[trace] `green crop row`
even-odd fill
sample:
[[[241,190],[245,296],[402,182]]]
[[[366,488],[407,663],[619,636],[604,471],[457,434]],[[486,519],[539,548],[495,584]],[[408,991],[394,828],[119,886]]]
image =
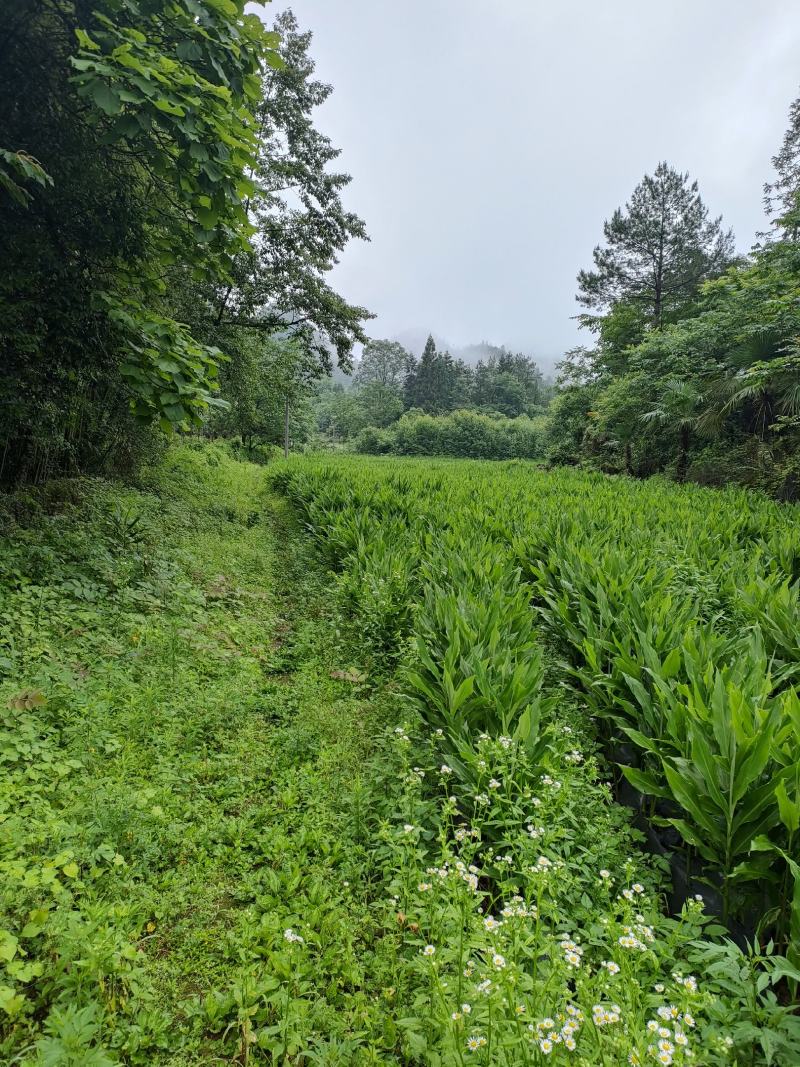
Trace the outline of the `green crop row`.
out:
[[[407,692],[442,738],[461,789],[472,789],[477,778],[475,740],[482,734],[510,737],[524,746],[535,766],[548,742],[553,695],[545,683],[541,638],[557,661],[556,670],[586,706],[610,759],[621,766],[623,794],[647,822],[654,847],[671,855],[676,882],[703,889],[712,907],[739,936],[774,944],[786,957],[789,974],[800,966],[800,700],[796,689],[800,657],[800,531],[797,510],[742,491],[712,491],[653,480],[643,483],[574,471],[543,472],[528,464],[335,458],[297,460],[273,476],[295,503],[333,570],[366,645],[383,664],[400,663]]]

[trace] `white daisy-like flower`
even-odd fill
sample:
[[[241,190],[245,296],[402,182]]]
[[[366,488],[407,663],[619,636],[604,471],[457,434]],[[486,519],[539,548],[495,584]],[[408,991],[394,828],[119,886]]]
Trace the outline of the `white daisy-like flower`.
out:
[[[435,954],[436,950],[435,946],[428,944],[422,950],[422,954],[426,957],[431,957]]]

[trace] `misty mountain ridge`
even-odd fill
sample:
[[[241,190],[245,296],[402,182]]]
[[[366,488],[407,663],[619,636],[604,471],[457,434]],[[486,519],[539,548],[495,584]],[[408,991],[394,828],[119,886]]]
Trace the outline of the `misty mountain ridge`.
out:
[[[481,361],[486,363],[492,355],[497,356],[504,350],[515,354],[521,350],[509,345],[497,345],[484,340],[463,345],[455,345],[434,332],[416,329],[407,329],[390,338],[400,344],[417,358],[421,356],[426,342],[429,335],[433,337],[437,350],[450,352],[454,359],[459,359],[469,366],[474,368]],[[557,357],[541,357],[531,352],[522,350],[522,354],[534,360],[545,375],[553,375]]]

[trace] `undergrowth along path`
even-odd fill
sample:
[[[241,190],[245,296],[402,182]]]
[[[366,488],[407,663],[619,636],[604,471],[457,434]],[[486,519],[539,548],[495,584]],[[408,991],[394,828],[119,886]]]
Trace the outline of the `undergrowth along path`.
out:
[[[348,1063],[371,995],[365,987],[364,945],[375,933],[367,905],[347,887],[360,860],[359,771],[372,746],[382,705],[364,700],[353,682],[330,677],[342,667],[326,585],[284,503],[266,494],[263,469],[233,460],[220,449],[174,448],[143,491],[100,483],[65,483],[9,502],[1,570],[3,777],[0,787],[0,1058],[4,1063],[145,1064],[274,1061],[316,1048],[326,1063]]]

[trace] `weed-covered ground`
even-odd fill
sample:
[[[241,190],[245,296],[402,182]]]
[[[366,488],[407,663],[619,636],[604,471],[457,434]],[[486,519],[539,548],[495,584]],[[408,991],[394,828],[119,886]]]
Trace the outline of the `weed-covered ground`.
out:
[[[0,661],[3,725],[0,762],[0,1062],[90,1065],[266,1061],[317,1050],[323,1062],[347,1063],[382,988],[380,965],[370,963],[380,933],[362,893],[347,885],[368,859],[358,780],[386,712],[364,698],[358,683],[330,676],[351,666],[340,654],[323,579],[282,505],[265,494],[263,469],[231,460],[222,451],[175,449],[142,492],[96,482],[60,484],[7,502],[0,565]]]
[[[99,482],[59,482],[1,503],[0,569],[0,1064],[102,1066],[109,1064],[498,1064],[757,1064],[792,1064],[786,1008],[765,1006],[763,974],[710,923],[698,901],[667,918],[665,866],[643,852],[629,810],[614,803],[592,724],[537,630],[525,588],[517,589],[487,547],[482,566],[462,575],[454,553],[447,580],[476,592],[456,613],[461,670],[477,672],[471,688],[447,689],[457,665],[436,634],[453,612],[449,595],[408,603],[397,562],[358,572],[318,514],[313,541],[262,468],[238,461],[220,445],[182,444],[134,490]],[[357,514],[342,536],[375,547],[386,532]],[[461,735],[447,716],[466,704],[491,729]],[[403,638],[413,616],[418,641]],[[486,630],[490,646],[467,638]]]

